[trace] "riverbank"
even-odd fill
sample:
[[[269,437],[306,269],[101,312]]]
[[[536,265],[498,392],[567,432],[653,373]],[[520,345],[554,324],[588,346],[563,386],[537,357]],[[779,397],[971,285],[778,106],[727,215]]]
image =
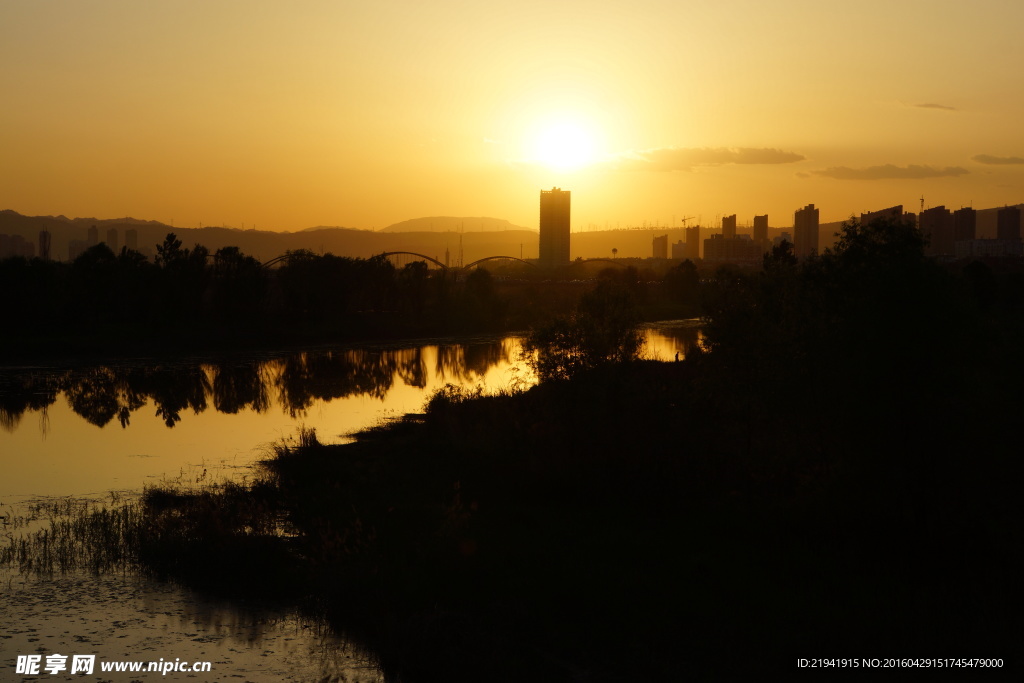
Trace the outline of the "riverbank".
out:
[[[542,290],[532,287],[500,287],[499,292],[505,307],[505,315],[496,320],[476,321],[458,318],[411,315],[407,312],[351,314],[340,319],[313,323],[265,319],[179,322],[172,326],[157,326],[147,323],[125,323],[90,326],[67,325],[54,320],[19,329],[0,338],[0,362],[6,366],[62,362],[95,362],[142,357],[170,359],[204,356],[234,356],[314,346],[355,346],[415,343],[424,340],[522,334],[530,327],[572,310],[583,293],[593,287],[593,282],[545,284]],[[692,317],[697,314],[696,308],[655,301],[639,310],[640,319],[649,322]],[[512,289],[524,290],[512,295]]]
[[[916,486],[898,468],[879,478],[851,458],[866,444],[858,437],[825,453],[805,446],[788,424],[760,423],[756,445],[749,442],[742,413],[705,412],[707,371],[699,360],[677,363],[641,362],[602,369],[567,382],[546,383],[521,393],[477,396],[460,392],[440,393],[421,414],[363,433],[354,445],[322,446],[309,433],[299,447],[280,448],[261,485],[220,498],[150,493],[150,513],[161,532],[148,565],[211,591],[286,593],[316,605],[338,630],[376,651],[392,681],[498,681],[661,680],[689,676],[708,678],[792,668],[796,657],[975,652],[982,657],[1011,654],[1015,602],[1007,600],[1022,568],[1015,502],[1001,484],[938,465],[923,473],[929,487]],[[285,520],[287,533],[254,533],[260,520]]]

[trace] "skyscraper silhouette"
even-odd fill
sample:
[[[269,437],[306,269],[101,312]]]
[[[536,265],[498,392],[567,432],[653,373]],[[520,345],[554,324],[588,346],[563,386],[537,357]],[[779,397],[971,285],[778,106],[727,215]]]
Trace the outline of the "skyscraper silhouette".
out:
[[[818,253],[818,245],[819,211],[813,204],[809,204],[803,208],[796,211],[794,218],[794,247],[795,255],[799,258],[805,258]]]
[[[722,217],[721,221],[722,225],[722,237],[726,239],[732,239],[736,238],[736,214]]]
[[[763,245],[767,243],[768,227],[768,215],[760,215],[762,216],[754,215],[753,232],[752,236],[754,241]]]
[[[1008,206],[998,210],[997,215],[997,238],[1001,240],[1020,241],[1021,237],[1021,210],[1016,206]]]
[[[570,193],[556,187],[549,191],[540,192],[539,252],[540,265],[546,267],[555,267],[568,265],[570,258]]]

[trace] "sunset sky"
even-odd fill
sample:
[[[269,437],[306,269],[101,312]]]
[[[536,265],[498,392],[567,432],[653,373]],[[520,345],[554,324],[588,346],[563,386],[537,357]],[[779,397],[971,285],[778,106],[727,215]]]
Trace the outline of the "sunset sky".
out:
[[[26,214],[156,219],[184,227],[211,225],[283,230],[332,225],[370,229],[421,216],[492,216],[536,228],[539,190],[557,186],[573,191],[573,229],[676,224],[690,215],[716,225],[718,215],[737,213],[741,225],[766,212],[773,227],[791,226],[794,208],[815,202],[825,222],[900,203],[915,212],[921,204],[985,208],[1024,201],[1024,33],[1024,4],[1016,0],[862,0],[856,3],[821,0],[719,0],[713,3],[660,0],[487,3],[461,0],[349,2],[0,0],[0,207]]]

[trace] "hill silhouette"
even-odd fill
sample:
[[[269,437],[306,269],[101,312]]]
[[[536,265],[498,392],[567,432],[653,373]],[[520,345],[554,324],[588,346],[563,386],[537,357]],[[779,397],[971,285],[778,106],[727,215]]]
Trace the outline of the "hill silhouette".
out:
[[[514,225],[508,220],[489,217],[457,217],[442,216],[438,217],[427,217],[411,219],[397,223],[384,228],[380,232],[392,233],[397,232],[487,232],[513,230],[530,230],[530,228]]]

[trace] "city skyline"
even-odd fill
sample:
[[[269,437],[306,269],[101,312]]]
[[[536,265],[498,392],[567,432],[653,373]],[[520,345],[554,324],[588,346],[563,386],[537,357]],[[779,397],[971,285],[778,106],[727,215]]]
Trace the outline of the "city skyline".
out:
[[[536,228],[536,190],[554,186],[571,188],[576,198],[572,229],[649,224],[678,226],[689,215],[710,226],[723,214],[783,216],[811,202],[822,208],[821,222],[839,221],[878,206],[956,206],[993,207],[1024,201],[1024,143],[1017,124],[1024,112],[1024,94],[1009,86],[1024,49],[1015,32],[1024,8],[1003,3],[860,3],[855,7],[808,6],[793,0],[768,6],[739,0],[701,8],[656,0],[594,7],[572,0],[556,7],[531,1],[499,11],[446,0],[426,8],[401,1],[379,6],[254,2],[243,4],[4,3],[0,20],[9,29],[0,49],[0,79],[9,105],[1,114],[0,205],[26,215],[138,216],[180,226],[231,225],[282,231],[327,225],[375,230],[415,216],[491,215]]]

